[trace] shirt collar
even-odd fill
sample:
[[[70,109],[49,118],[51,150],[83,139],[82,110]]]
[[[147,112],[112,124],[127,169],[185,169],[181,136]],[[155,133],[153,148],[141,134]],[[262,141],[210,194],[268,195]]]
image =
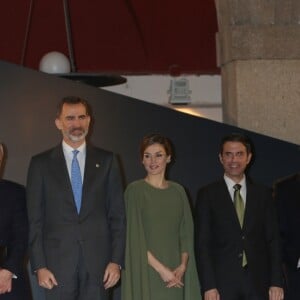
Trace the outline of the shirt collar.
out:
[[[72,152],[74,149],[63,140],[62,143],[62,145],[64,153],[72,153]],[[77,150],[81,153],[85,153],[86,151],[86,143],[84,140],[84,143],[77,148],[75,149]]]
[[[224,173],[224,178],[225,182],[228,187],[229,190],[233,189],[233,187],[236,183],[237,182],[235,182],[225,174]],[[239,184],[240,184],[242,188],[246,186],[246,179],[245,174],[240,182],[237,183]]]

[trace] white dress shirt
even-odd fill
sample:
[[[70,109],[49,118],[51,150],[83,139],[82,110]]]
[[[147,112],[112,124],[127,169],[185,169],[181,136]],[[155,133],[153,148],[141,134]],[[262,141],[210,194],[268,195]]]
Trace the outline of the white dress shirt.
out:
[[[64,140],[62,143],[63,151],[67,166],[69,176],[71,179],[71,167],[73,156],[73,152],[75,149],[74,149],[68,145]],[[86,155],[86,142],[84,142],[80,147],[76,148],[79,152],[77,155],[77,157],[80,169],[82,180],[83,182],[84,176],[85,163]]]
[[[231,197],[232,201],[234,201],[234,188],[233,188],[236,183],[230,178],[226,175],[224,173],[224,179]],[[247,192],[246,183],[246,177],[244,176],[242,180],[237,184],[240,184],[241,186],[240,193],[244,203],[245,208],[246,206],[246,196]]]

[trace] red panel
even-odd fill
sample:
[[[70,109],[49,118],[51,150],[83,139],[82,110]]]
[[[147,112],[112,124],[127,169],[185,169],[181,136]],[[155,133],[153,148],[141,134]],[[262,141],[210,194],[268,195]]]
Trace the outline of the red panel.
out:
[[[72,27],[72,34],[77,70],[83,72],[115,72],[123,74],[128,73],[170,73],[170,70],[179,70],[183,73],[199,74],[204,73],[217,73],[215,49],[215,33],[217,29],[217,23],[215,9],[213,0],[188,0],[184,1],[158,0],[147,1],[135,0],[115,0],[111,1],[89,0],[73,0],[69,2]],[[34,0],[32,19],[29,35],[25,60],[25,65],[32,68],[37,68],[41,57],[47,52],[55,50],[68,54],[62,0]],[[0,59],[20,63],[30,0],[12,0],[2,4],[0,26],[1,45],[0,50]]]

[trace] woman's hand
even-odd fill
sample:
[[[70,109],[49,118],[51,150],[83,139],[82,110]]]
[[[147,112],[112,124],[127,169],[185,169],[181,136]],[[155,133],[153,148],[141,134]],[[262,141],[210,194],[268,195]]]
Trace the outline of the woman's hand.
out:
[[[179,282],[181,282],[182,284],[181,286],[176,285],[174,286],[179,287],[183,286],[183,279],[184,274],[186,270],[189,256],[187,252],[183,252],[181,255],[181,263],[173,272],[173,273]]]
[[[173,272],[177,279],[178,278],[181,282],[182,280],[182,279],[186,270],[186,265],[184,264],[182,264],[178,266]]]
[[[170,288],[173,287],[182,287],[183,285],[183,283],[180,278],[176,277],[176,276],[173,270],[173,272],[168,268],[164,266],[159,270],[159,274],[162,279],[165,283],[167,283],[166,287]]]
[[[180,278],[176,276],[174,271],[171,270],[163,264],[149,251],[147,251],[148,262],[151,267],[156,270],[164,282],[168,284],[167,285],[168,288],[173,287],[182,287],[183,285],[183,283]]]

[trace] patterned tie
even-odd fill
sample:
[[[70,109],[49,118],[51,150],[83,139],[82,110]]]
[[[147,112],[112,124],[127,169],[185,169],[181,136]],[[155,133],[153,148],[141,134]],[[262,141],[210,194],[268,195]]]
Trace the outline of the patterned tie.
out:
[[[71,168],[71,181],[73,193],[77,210],[78,214],[79,214],[81,206],[82,190],[82,181],[80,169],[79,164],[77,158],[77,154],[80,152],[77,150],[73,150],[73,156]]]
[[[234,192],[234,204],[239,221],[241,228],[243,225],[244,217],[244,213],[245,209],[244,204],[242,197],[240,193],[241,185],[239,184],[235,184],[233,187],[235,191]],[[247,261],[245,252],[243,250],[242,265],[243,267],[247,265]]]

